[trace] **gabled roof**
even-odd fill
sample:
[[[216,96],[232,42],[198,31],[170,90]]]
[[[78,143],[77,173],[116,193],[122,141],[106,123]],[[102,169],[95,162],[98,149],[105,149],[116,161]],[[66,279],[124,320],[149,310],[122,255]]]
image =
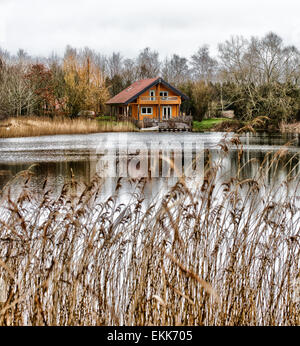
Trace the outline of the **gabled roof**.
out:
[[[177,89],[166,82],[162,79],[162,78],[158,77],[156,78],[146,79],[137,81],[132,84],[128,87],[119,93],[106,102],[106,104],[127,104],[133,101],[140,95],[146,91],[148,89],[154,86],[159,83],[160,83],[164,85],[175,93],[179,95],[184,99],[188,99],[189,98]]]

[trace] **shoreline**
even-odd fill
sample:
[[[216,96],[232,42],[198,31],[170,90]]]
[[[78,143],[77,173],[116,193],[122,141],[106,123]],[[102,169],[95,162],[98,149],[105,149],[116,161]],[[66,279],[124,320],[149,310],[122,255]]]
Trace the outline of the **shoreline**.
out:
[[[111,132],[142,132],[131,122],[108,120],[90,119],[78,118],[76,119],[57,117],[52,118],[48,117],[37,117],[33,116],[29,117],[13,117],[0,121],[0,139],[44,136],[53,135],[89,134]],[[229,132],[240,133],[237,131],[245,125],[236,119],[220,118],[212,118],[199,121],[193,121],[193,127],[192,132],[196,133],[213,132]],[[300,122],[297,123],[281,125],[277,132],[283,134],[300,134]],[[256,132],[267,132],[274,133],[274,131],[270,131],[267,129],[257,129]]]

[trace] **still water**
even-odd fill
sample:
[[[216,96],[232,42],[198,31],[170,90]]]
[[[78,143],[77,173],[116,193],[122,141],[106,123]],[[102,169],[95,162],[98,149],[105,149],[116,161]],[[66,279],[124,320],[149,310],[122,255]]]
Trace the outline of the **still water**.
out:
[[[174,184],[187,165],[188,159],[194,160],[197,155],[197,151],[201,153],[200,171],[195,170],[197,176],[208,160],[217,161],[223,151],[220,144],[226,133],[100,133],[85,135],[67,135],[4,139],[0,139],[0,189],[19,172],[35,165],[32,169],[35,173],[31,182],[31,187],[38,193],[46,178],[48,188],[58,192],[73,173],[77,182],[89,183],[95,174],[105,176],[103,188],[103,195],[110,195],[114,190],[115,185],[119,176],[135,178],[144,177],[147,181],[145,193],[149,200],[166,191]],[[241,161],[244,166],[241,172],[242,178],[254,178],[262,162],[267,158],[271,160],[275,153],[284,148],[285,154],[281,158],[276,168],[268,170],[266,179],[269,184],[279,184],[286,178],[289,173],[295,178],[294,184],[298,184],[300,168],[300,135],[289,135],[260,133],[240,135],[240,139],[243,149]],[[230,145],[228,154],[222,163],[223,170],[220,177],[222,181],[236,175],[238,167],[238,146]],[[103,170],[103,161],[100,166],[98,161],[106,155],[106,162],[110,167],[109,173]],[[126,182],[123,188],[123,194],[129,193],[133,184]],[[170,159],[161,163],[160,158],[166,154]],[[233,134],[227,134],[227,139],[232,138]]]

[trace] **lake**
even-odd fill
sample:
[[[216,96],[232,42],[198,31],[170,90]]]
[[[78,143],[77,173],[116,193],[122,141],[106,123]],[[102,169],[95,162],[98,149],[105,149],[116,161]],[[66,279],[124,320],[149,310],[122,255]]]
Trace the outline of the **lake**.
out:
[[[95,174],[105,177],[103,187],[103,195],[110,195],[114,190],[118,177],[131,178],[145,178],[147,182],[145,192],[146,198],[151,199],[157,195],[167,191],[185,171],[186,166],[194,162],[197,155],[201,162],[198,171],[194,168],[191,181],[202,173],[204,167],[208,160],[217,161],[221,154],[222,150],[220,143],[226,134],[228,141],[234,134],[216,133],[98,133],[100,134],[47,136],[37,137],[5,139],[0,139],[0,187],[4,186],[9,180],[19,172],[35,165],[33,169],[35,173],[31,181],[31,186],[37,193],[41,188],[46,178],[48,188],[58,192],[66,181],[70,179],[72,171],[77,182],[89,183]],[[267,172],[267,183],[272,184],[278,184],[287,177],[290,172],[292,176],[296,177],[300,170],[300,135],[268,134],[264,133],[252,134],[248,133],[240,136],[243,152],[241,161],[244,166],[240,177],[244,179],[254,178],[261,164],[266,158],[270,161],[277,151],[285,148],[285,153],[276,167]],[[235,176],[238,168],[238,146],[231,145],[228,154],[222,163],[223,167],[220,182]],[[128,179],[124,179],[123,191],[125,195],[132,190],[132,183],[128,183]],[[107,158],[105,163],[110,166],[103,171],[103,157]],[[167,161],[161,157],[168,157]]]

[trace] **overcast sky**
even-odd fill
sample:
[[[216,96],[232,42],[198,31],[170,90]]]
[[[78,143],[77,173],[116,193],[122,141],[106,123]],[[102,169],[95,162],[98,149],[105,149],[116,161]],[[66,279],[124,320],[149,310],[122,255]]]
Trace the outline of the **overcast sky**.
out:
[[[14,54],[20,48],[24,49],[31,55],[47,55],[55,52],[62,55],[66,44],[79,48],[87,46],[104,54],[110,54],[114,51],[120,51],[124,56],[133,58],[144,48],[148,46],[160,52],[161,59],[174,53],[188,57],[194,53],[201,45],[208,44],[213,54],[217,53],[217,44],[230,38],[231,35],[256,36],[262,36],[272,30],[282,37],[287,44],[292,44],[300,48],[300,0],[292,0],[171,0],[60,0],[0,0],[0,46]]]

